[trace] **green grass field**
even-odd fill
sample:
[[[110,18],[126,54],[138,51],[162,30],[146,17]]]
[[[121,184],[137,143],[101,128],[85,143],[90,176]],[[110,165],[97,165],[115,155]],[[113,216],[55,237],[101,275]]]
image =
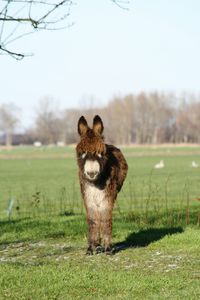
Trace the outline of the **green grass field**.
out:
[[[9,151],[0,150],[0,299],[161,299],[200,299],[200,261],[199,257],[200,241],[200,200],[200,168],[192,168],[191,163],[194,159],[200,166],[200,147],[164,147],[139,147],[122,149],[129,164],[129,171],[127,179],[115,207],[113,218],[113,243],[115,251],[115,255],[108,257],[102,254],[89,257],[85,256],[85,249],[87,241],[87,229],[85,221],[84,210],[80,196],[75,155],[73,148],[47,148],[37,149],[30,147],[17,147]],[[154,164],[162,159],[165,163],[165,168],[158,170],[153,169]]]

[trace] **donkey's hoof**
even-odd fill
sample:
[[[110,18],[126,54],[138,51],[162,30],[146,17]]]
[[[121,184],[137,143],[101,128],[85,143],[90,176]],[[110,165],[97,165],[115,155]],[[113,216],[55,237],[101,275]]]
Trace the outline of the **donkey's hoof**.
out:
[[[88,255],[93,255],[93,249],[92,251],[91,247],[89,247],[86,252],[86,255],[90,256]]]
[[[108,255],[113,255],[113,252],[111,247],[107,247],[105,250],[105,254]]]
[[[99,246],[96,247],[96,254],[100,254],[100,253],[104,252],[104,248],[103,247],[99,245]]]

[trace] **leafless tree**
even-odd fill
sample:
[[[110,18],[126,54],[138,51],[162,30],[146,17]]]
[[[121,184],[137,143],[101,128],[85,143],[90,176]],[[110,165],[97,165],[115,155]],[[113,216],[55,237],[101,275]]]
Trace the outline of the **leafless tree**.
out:
[[[55,144],[59,141],[63,140],[63,135],[64,127],[63,129],[64,124],[63,123],[62,112],[60,111],[58,106],[56,102],[53,98],[49,97],[45,97],[39,102],[38,106],[36,110],[35,131],[35,137],[45,144]]]
[[[77,142],[77,121],[83,113],[83,111],[79,111],[78,109],[68,109],[64,111],[63,115],[64,133],[64,140],[66,144],[72,144]]]
[[[19,121],[18,114],[19,110],[14,104],[10,103],[11,104],[4,104],[0,106],[0,131],[4,133],[6,136],[6,146],[8,147],[12,145],[12,136],[17,124],[19,123]]]
[[[200,103],[198,100],[197,102],[195,98],[191,98],[194,100],[188,103],[184,102],[182,104],[177,111],[176,120],[177,140],[179,142],[183,142],[188,143],[186,142],[195,143],[200,143],[200,133],[199,135],[200,129]]]
[[[24,59],[23,58],[28,55],[21,51],[13,50],[13,46],[11,46],[15,41],[23,37],[42,30],[57,30],[65,28],[70,26],[73,24],[68,24],[66,21],[70,14],[70,10],[75,1],[71,0],[1,0],[0,3],[0,55],[5,54],[9,55],[13,57],[18,60]],[[125,8],[126,9],[129,2],[125,0],[110,0],[121,8]]]
[[[174,121],[174,111],[173,107],[171,103],[172,103],[173,94],[167,94],[155,92],[154,92],[147,95],[149,110],[148,114],[149,114],[148,142],[153,144],[162,143],[168,140],[169,138],[169,131],[170,131]]]
[[[131,143],[133,130],[134,126],[134,104],[133,97],[130,95],[124,98],[122,97],[114,97],[114,98],[102,111],[102,115],[104,119],[104,124],[106,128],[107,136],[106,134],[106,139],[111,143],[123,144],[127,144]],[[117,133],[116,131],[117,128]],[[115,133],[117,134],[112,134]]]

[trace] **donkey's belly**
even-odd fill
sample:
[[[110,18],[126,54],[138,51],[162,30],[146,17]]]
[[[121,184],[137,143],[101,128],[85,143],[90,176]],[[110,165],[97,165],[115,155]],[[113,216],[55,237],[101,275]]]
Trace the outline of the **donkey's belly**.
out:
[[[87,184],[85,188],[85,202],[87,209],[92,210],[99,211],[104,211],[108,209],[109,209],[109,203],[108,198],[106,195],[106,190],[103,190],[99,189],[93,185]]]

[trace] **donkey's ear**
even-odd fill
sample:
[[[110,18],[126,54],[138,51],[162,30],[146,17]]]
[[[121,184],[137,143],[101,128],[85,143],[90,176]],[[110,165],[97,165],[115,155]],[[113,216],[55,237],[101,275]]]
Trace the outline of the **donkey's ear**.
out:
[[[78,122],[78,132],[80,136],[85,135],[89,127],[88,126],[86,119],[85,120],[84,116],[81,116]]]
[[[101,119],[98,115],[96,115],[93,120],[93,130],[95,134],[100,135],[101,135],[104,129],[103,123]]]

